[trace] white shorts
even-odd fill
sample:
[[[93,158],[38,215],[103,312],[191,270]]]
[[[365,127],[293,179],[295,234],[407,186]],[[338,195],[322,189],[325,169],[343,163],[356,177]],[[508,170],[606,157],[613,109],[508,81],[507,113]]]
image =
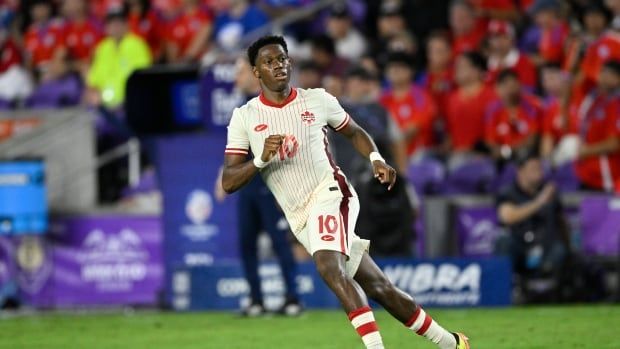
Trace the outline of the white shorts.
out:
[[[327,250],[340,252],[347,256],[346,269],[347,276],[353,277],[357,271],[363,255],[369,248],[370,241],[361,238],[355,234],[355,226],[360,209],[358,197],[338,198],[331,197],[324,200],[320,200],[310,208],[307,224],[299,233],[295,235],[297,239],[311,255],[320,250]]]

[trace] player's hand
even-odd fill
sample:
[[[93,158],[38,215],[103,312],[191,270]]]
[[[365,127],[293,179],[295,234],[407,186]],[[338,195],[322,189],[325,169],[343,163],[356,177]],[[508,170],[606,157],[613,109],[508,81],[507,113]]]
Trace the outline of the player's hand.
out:
[[[285,138],[285,135],[270,135],[265,139],[263,151],[261,156],[261,160],[265,162],[269,162],[277,153],[279,149],[282,145]]]
[[[389,165],[382,161],[376,160],[373,163],[373,169],[374,177],[378,179],[380,183],[384,184],[388,184],[388,190],[391,190],[394,185],[396,181],[396,170]]]

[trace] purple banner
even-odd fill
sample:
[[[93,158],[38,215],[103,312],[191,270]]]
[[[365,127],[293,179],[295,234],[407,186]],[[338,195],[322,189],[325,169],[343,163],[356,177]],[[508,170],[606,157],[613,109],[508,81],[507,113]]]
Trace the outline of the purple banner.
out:
[[[0,291],[8,283],[12,281],[15,275],[14,254],[13,242],[10,237],[4,236],[0,236]]]
[[[245,102],[245,96],[234,89],[234,84],[236,72],[235,62],[230,62],[219,62],[211,66],[200,78],[201,110],[206,123],[207,127],[210,132],[214,131],[226,134],[226,128],[232,115],[232,110]]]
[[[460,255],[467,257],[477,257],[492,256],[494,251],[495,241],[501,232],[501,228],[499,227],[496,215],[495,208],[491,207],[458,207],[456,214],[456,229],[459,242]]]
[[[157,303],[159,293],[163,287],[162,230],[159,217],[109,215],[105,216],[72,217],[55,220],[52,224],[52,234],[57,240],[46,245],[42,240],[36,241],[25,238],[18,242],[17,248],[20,273],[20,287],[26,301],[36,306],[52,306],[56,307],[90,305],[153,305]],[[24,251],[24,257],[20,258],[20,250]]]
[[[580,209],[581,213],[582,243],[584,252],[589,255],[610,256],[616,256],[620,254],[620,198],[616,197],[591,197],[582,200]]]

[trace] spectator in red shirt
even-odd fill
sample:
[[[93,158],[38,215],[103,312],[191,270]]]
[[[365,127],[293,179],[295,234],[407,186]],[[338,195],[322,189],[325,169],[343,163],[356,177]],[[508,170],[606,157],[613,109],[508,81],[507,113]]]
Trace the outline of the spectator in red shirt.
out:
[[[478,52],[467,52],[458,56],[455,63],[455,78],[458,88],[449,95],[446,111],[446,122],[447,140],[444,147],[449,153],[469,153],[481,148],[484,141],[484,124],[487,107],[496,97],[494,91],[484,83],[484,77],[486,70],[486,61]]]
[[[79,71],[85,71],[90,61],[94,48],[103,36],[101,24],[89,17],[89,12],[87,7],[87,3],[83,0],[65,0],[63,4],[63,14],[66,20],[64,37],[69,59],[75,63]]]
[[[22,66],[22,56],[18,46],[9,36],[8,31],[0,27],[0,101],[10,104],[18,100],[22,100],[29,96],[32,91],[33,85],[27,72]]]
[[[577,83],[580,83],[584,92],[586,92],[592,87],[596,86],[602,67],[606,62],[614,60],[620,60],[620,22],[616,26],[612,26],[612,29],[605,33],[591,45],[588,48],[581,64],[580,74],[576,79]]]
[[[585,187],[590,189],[603,190],[610,192],[614,190],[614,184],[620,180],[620,61],[609,61],[602,67],[598,81],[597,89],[585,96],[578,107],[580,123],[579,128],[581,143],[578,149],[576,168],[577,176]]]
[[[601,37],[607,28],[611,19],[611,15],[607,8],[599,4],[591,4],[584,9],[582,18],[583,26],[582,31],[573,34],[568,40],[565,51],[565,58],[563,64],[563,70],[570,72],[574,72],[579,66],[582,56],[590,45]]]
[[[153,8],[151,8],[150,0],[127,0],[128,12],[128,22],[131,32],[143,38],[148,43],[152,53],[154,61],[158,61],[162,54],[163,38],[165,34],[165,30],[163,21]]]
[[[504,70],[498,76],[496,84],[496,91],[500,99],[489,106],[486,117],[485,134],[486,141],[494,158],[508,160],[516,153],[532,148],[536,143],[540,128],[543,112],[541,104],[538,98],[524,91],[515,70]]]
[[[432,98],[425,90],[413,84],[414,72],[412,66],[412,57],[403,53],[398,52],[390,54],[386,67],[386,76],[391,88],[381,97],[381,104],[387,109],[402,131],[407,147],[407,153],[410,157],[417,152],[429,148],[434,145],[434,128],[437,110]]]
[[[540,65],[547,63],[561,63],[564,58],[564,49],[570,30],[567,23],[560,18],[560,4],[555,0],[537,0],[532,7],[530,11],[533,15],[534,21],[538,30],[540,31],[540,35],[538,39],[537,52],[531,56],[534,63]]]
[[[430,35],[427,41],[427,70],[423,75],[420,80],[422,84],[426,89],[428,93],[432,96],[435,103],[438,107],[439,115],[443,118],[446,114],[446,110],[448,97],[454,88],[454,83],[452,63],[452,52],[449,38],[444,32],[438,32]]]
[[[63,25],[60,20],[52,18],[53,8],[52,2],[48,0],[34,0],[31,5],[30,12],[32,22],[24,36],[24,42],[27,66],[31,69],[40,74],[45,78],[53,78],[59,74],[60,66],[66,55],[66,49],[64,44]]]
[[[168,62],[172,63],[197,62],[208,49],[210,36],[212,32],[213,20],[211,13],[206,8],[202,7],[199,0],[183,0],[183,6],[180,15],[171,23],[167,29],[168,34],[167,41],[166,57]]]
[[[548,64],[542,67],[541,74],[542,86],[545,94],[544,107],[544,113],[542,127],[542,135],[540,147],[541,156],[546,157],[550,157],[555,146],[566,134],[576,134],[578,121],[575,117],[575,113],[570,113],[570,107],[567,100],[570,92],[570,76],[562,70],[560,66],[556,64]]]
[[[489,82],[494,83],[500,71],[507,69],[514,70],[519,78],[520,82],[528,89],[533,90],[537,84],[537,75],[536,68],[529,58],[517,49],[515,45],[515,30],[511,23],[500,21],[490,21],[489,26],[490,43],[489,68]]]
[[[476,20],[476,16],[474,8],[465,0],[457,0],[452,3],[450,7],[449,19],[452,36],[452,49],[455,56],[465,52],[478,50],[482,42],[486,35],[487,25]]]

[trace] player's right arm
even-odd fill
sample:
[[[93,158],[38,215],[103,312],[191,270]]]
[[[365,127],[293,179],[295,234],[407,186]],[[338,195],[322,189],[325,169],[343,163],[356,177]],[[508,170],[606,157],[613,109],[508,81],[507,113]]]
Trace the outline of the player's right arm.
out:
[[[257,174],[260,169],[266,167],[276,154],[282,145],[284,137],[281,135],[270,135],[265,140],[262,154],[259,161],[256,159],[248,161],[246,155],[227,153],[225,155],[222,177],[222,186],[225,192],[229,194],[234,192],[246,184]]]

